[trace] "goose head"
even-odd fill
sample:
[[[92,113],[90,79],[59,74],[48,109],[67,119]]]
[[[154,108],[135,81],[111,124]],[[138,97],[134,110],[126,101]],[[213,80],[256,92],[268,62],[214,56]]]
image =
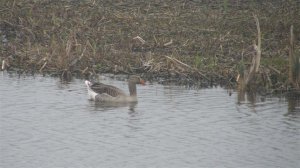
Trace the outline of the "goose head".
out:
[[[145,81],[140,77],[136,75],[131,75],[128,80],[128,83],[136,84],[140,84],[145,85]]]
[[[137,93],[136,88],[136,84],[140,84],[145,85],[145,81],[138,76],[134,75],[131,75],[128,80],[128,84],[130,95],[131,96],[136,97]]]

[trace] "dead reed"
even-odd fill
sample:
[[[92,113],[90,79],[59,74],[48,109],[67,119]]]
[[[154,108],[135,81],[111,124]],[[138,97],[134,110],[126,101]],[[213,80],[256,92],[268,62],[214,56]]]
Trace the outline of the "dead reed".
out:
[[[294,36],[294,31],[293,26],[292,24],[290,31],[290,38],[289,55],[289,81],[290,83],[295,89],[300,90],[300,53],[298,49],[298,53],[295,49],[295,45],[294,41],[295,37]]]

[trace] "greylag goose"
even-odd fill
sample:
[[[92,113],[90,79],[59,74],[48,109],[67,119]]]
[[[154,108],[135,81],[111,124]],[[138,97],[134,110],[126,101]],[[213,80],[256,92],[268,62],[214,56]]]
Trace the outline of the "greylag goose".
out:
[[[137,97],[136,84],[140,84],[144,85],[145,81],[138,76],[133,75],[129,77],[128,81],[129,93],[131,94],[127,95],[125,92],[118,88],[114,86],[108,85],[101,83],[93,83],[89,81],[86,80],[85,83],[87,87],[88,91],[89,98],[92,100],[99,102],[137,102]]]

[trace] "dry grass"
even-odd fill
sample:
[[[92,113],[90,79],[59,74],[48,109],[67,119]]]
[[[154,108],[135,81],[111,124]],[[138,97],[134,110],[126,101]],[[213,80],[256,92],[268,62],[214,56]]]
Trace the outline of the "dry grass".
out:
[[[282,62],[288,62],[289,28],[294,24],[295,44],[295,50],[300,50],[300,41],[300,16],[299,1],[268,1],[254,3],[253,1],[241,2],[233,0],[225,0],[218,3],[209,1],[173,1],[169,0],[163,1],[150,0],[144,1],[131,0],[114,2],[106,0],[98,1],[88,0],[84,1],[66,0],[46,0],[42,1],[30,0],[17,1],[0,0],[1,20],[0,26],[2,38],[1,47],[1,60],[6,60],[11,69],[17,68],[27,71],[54,72],[60,74],[73,73],[90,74],[98,72],[131,73],[144,73],[151,76],[178,77],[187,78],[196,82],[200,80],[212,83],[219,83],[223,81],[234,85],[235,78],[239,70],[238,65],[242,59],[247,66],[254,54],[253,41],[256,37],[256,27],[253,18],[254,13],[261,22],[262,42],[262,59],[261,71],[271,78],[272,86],[279,88],[285,83],[285,77],[288,72],[288,65],[282,66]],[[274,74],[277,79],[272,79]],[[281,60],[278,64],[275,60]]]

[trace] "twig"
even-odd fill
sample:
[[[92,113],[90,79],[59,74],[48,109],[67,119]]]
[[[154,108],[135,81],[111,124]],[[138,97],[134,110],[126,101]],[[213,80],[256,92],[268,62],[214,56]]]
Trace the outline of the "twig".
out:
[[[205,76],[207,75],[205,75],[196,69],[182,62],[175,58],[172,58],[168,56],[164,56],[174,62],[184,66],[196,72],[203,77],[208,80],[211,80]]]
[[[85,74],[85,72],[90,68],[86,67],[84,70],[83,69],[81,73],[84,74]]]
[[[268,68],[274,71],[278,74],[281,74],[281,72],[272,66],[270,65],[268,65]]]
[[[40,69],[39,71],[42,72],[43,68],[44,69],[48,62],[46,61]]]
[[[170,41],[164,44],[165,47],[170,45],[173,44],[173,40],[171,39]]]
[[[133,38],[134,40],[137,39],[143,44],[145,44],[146,41],[139,36],[137,36]]]
[[[188,68],[193,69],[192,67],[182,62],[175,58],[172,58],[168,56],[164,56],[174,62],[178,63]]]

